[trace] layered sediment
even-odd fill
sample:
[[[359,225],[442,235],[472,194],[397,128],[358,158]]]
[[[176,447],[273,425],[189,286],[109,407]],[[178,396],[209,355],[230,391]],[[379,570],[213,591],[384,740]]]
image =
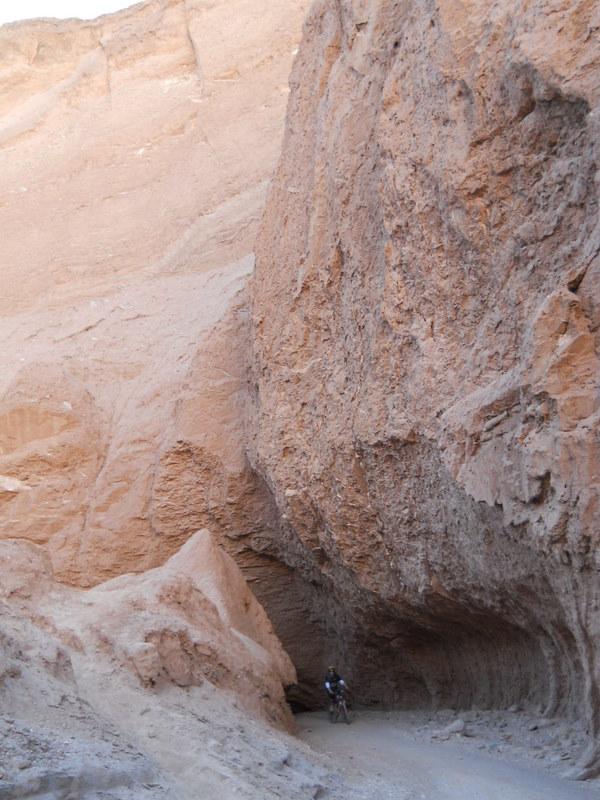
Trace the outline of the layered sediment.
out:
[[[262,531],[262,490],[244,458],[242,415],[247,318],[245,287],[253,266],[253,244],[269,179],[280,149],[291,61],[299,39],[305,3],[154,0],[91,22],[32,21],[0,27],[0,224],[2,228],[0,330],[4,346],[0,385],[0,696],[1,793],[30,797],[47,791],[84,797],[221,797],[234,790],[248,797],[274,795],[283,788],[299,798],[328,775],[292,745],[295,767],[283,731],[293,726],[282,688],[296,679],[294,669],[238,569],[218,544]],[[267,759],[279,758],[280,774],[266,768]]]

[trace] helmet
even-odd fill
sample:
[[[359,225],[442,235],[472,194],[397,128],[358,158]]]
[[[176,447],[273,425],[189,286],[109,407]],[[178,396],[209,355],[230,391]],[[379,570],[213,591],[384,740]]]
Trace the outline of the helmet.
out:
[[[335,667],[331,665],[328,667],[328,671],[331,672],[335,672]]]

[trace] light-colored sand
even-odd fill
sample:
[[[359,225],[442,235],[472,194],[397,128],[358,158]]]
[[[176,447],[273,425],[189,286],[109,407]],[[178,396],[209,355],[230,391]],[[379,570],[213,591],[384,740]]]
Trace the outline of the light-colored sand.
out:
[[[478,749],[479,745],[488,746],[490,737],[496,728],[496,715],[480,716],[479,734],[467,737],[456,735],[450,736],[448,741],[431,741],[431,733],[449,718],[443,714],[436,719],[424,713],[390,714],[379,712],[358,713],[350,726],[343,724],[331,725],[323,712],[298,715],[301,738],[319,753],[329,757],[332,765],[343,774],[350,785],[363,788],[365,800],[494,800],[590,800],[598,797],[598,785],[567,781],[532,763],[536,752],[530,748],[512,752],[509,760],[502,755],[495,756]],[[506,728],[519,729],[523,720],[520,716],[504,713]]]

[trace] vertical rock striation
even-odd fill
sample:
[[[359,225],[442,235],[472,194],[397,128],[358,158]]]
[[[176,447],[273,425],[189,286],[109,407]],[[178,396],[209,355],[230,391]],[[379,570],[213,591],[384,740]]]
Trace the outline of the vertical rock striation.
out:
[[[344,660],[365,699],[383,696],[393,702],[508,705],[525,700],[540,704],[548,714],[586,714],[591,748],[581,756],[580,776],[599,772],[600,692],[600,492],[599,386],[600,242],[597,171],[600,136],[600,15],[593,0],[568,5],[551,0],[536,3],[362,0],[317,0],[310,14],[294,69],[284,148],[259,238],[253,291],[253,463],[271,490],[282,522],[277,554],[312,583],[327,651]]]

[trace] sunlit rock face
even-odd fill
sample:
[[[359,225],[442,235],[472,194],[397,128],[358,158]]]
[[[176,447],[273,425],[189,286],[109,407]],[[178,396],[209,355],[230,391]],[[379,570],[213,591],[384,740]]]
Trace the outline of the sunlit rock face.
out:
[[[197,532],[165,564],[139,575],[122,575],[85,591],[56,584],[47,554],[38,546],[19,540],[0,541],[0,562],[3,578],[0,600],[7,620],[21,616],[22,625],[37,628],[36,645],[43,630],[55,640],[47,643],[48,653],[61,642],[65,676],[73,679],[74,662],[80,657],[79,668],[94,671],[94,663],[112,662],[113,673],[122,673],[121,677],[149,690],[160,691],[172,685],[185,688],[209,683],[213,687],[234,691],[245,710],[282,728],[291,726],[291,716],[283,695],[283,686],[294,682],[293,666],[275,636],[264,610],[255,599],[235,562],[218,547],[207,530]],[[26,673],[34,659],[26,648],[14,656]],[[3,630],[3,646],[8,641]]]
[[[22,539],[0,540],[0,734],[3,754],[0,788],[4,797],[135,797],[145,783],[144,794],[151,800],[196,798],[208,790],[210,798],[224,796],[236,785],[235,793],[257,798],[276,795],[270,775],[252,775],[253,764],[264,763],[295,743],[284,734],[294,726],[282,687],[294,681],[294,669],[235,562],[219,547],[207,530],[197,531],[165,564],[138,574],[121,575],[86,590],[57,583],[45,548]],[[311,773],[310,754],[299,773],[274,779],[286,785],[289,797],[306,797],[302,784]]]
[[[0,382],[0,538],[22,537],[48,548],[56,577],[68,583],[88,586],[124,572],[139,572],[162,563],[198,529],[207,525],[215,535],[261,530],[260,492],[244,459],[241,391],[244,382],[247,313],[243,309],[244,288],[253,265],[252,250],[268,182],[278,156],[288,95],[288,78],[307,2],[154,0],[97,21],[33,21],[0,28],[0,226],[2,230],[0,328],[4,349]]]
[[[322,668],[333,661],[345,672],[359,700],[399,705],[539,705],[549,713],[587,715],[592,743],[580,773],[594,772],[600,711],[598,649],[598,356],[600,242],[597,199],[599,61],[597,6],[584,0],[573,9],[542,0],[527,10],[507,2],[316,2],[295,64],[285,144],[259,237],[250,315],[246,303],[255,236],[280,144],[289,72],[307,2],[156,0],[97,22],[31,23],[0,29],[1,320],[4,354],[0,385],[0,536],[43,546],[57,580],[83,587],[164,564],[199,528],[207,527],[236,559],[299,670],[297,701],[319,703]],[[186,682],[175,640],[167,633],[129,654],[141,682],[169,673]],[[287,661],[278,683],[294,680]]]
[[[284,147],[259,237],[252,293],[253,359],[253,463],[272,491],[282,523],[278,551],[314,585],[324,638],[365,699],[507,706],[524,700],[539,704],[550,714],[586,714],[592,743],[580,766],[595,770],[600,719],[599,440],[600,227],[598,209],[600,61],[598,4],[591,1],[570,6],[549,1],[524,7],[513,2],[361,2],[321,0],[313,6],[294,68]],[[312,667],[297,661],[301,679]]]

